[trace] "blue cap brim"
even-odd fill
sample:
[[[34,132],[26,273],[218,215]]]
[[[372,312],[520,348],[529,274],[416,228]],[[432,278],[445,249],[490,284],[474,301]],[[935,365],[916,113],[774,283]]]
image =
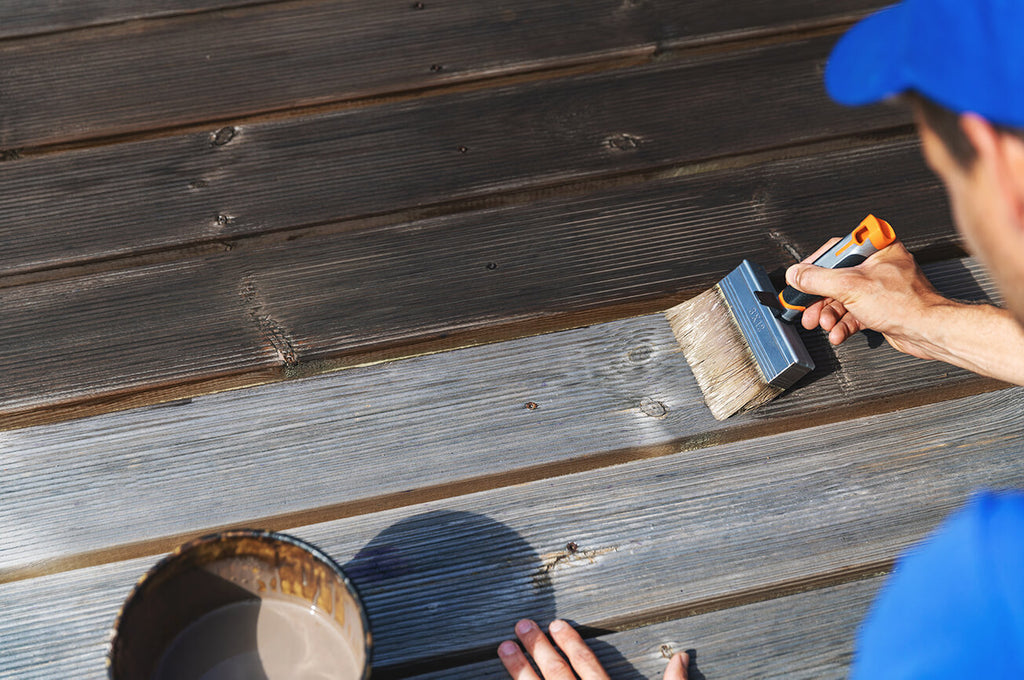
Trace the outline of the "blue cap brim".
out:
[[[903,92],[909,86],[902,71],[903,53],[906,49],[907,31],[906,11],[902,3],[882,10],[860,21],[842,37],[833,50],[826,66],[824,79],[827,91],[834,100],[844,105],[855,106],[877,102]]]

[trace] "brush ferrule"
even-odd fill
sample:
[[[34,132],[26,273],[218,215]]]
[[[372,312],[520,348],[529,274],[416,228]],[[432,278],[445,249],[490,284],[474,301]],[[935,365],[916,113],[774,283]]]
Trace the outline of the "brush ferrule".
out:
[[[757,293],[764,291],[774,296],[776,293],[763,267],[745,259],[739,266],[719,282],[720,289],[767,383],[778,388],[787,389],[814,368],[814,364],[795,327],[785,323],[775,316],[773,310],[759,301]]]

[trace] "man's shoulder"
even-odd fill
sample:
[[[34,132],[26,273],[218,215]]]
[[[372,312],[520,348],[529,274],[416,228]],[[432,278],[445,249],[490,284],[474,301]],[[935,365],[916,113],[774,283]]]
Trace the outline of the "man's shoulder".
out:
[[[947,677],[951,669],[960,668],[967,671],[964,677],[1024,677],[1024,492],[985,491],[974,494],[965,506],[953,514],[922,543],[903,554],[861,628],[853,678],[918,678]]]

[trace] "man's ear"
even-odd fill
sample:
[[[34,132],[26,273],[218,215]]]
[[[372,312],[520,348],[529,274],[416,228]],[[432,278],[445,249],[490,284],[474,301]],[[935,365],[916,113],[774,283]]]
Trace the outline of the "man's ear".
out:
[[[975,114],[968,113],[960,116],[960,126],[977,152],[978,157],[976,162],[986,164],[994,175],[992,179],[998,183],[1000,188],[1007,192],[1019,224],[1024,228],[1024,139],[1018,136],[999,131],[985,119]]]
[[[959,116],[960,127],[976,151],[980,160],[991,162],[997,153],[998,133],[991,123],[976,114],[966,113]]]
[[[1003,148],[1003,155],[1009,174],[1008,181],[1016,194],[1018,202],[1018,222],[1024,229],[1024,138],[1013,134],[1003,133],[1000,137],[1000,142]]]

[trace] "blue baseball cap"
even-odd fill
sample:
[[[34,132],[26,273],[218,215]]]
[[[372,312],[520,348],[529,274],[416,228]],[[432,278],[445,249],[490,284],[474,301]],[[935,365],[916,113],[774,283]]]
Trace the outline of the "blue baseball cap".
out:
[[[912,89],[956,113],[976,113],[991,122],[1014,127],[1024,127],[1024,0],[906,0],[863,19],[842,37],[833,50],[825,71],[826,90],[838,103],[853,106],[877,102]]]

